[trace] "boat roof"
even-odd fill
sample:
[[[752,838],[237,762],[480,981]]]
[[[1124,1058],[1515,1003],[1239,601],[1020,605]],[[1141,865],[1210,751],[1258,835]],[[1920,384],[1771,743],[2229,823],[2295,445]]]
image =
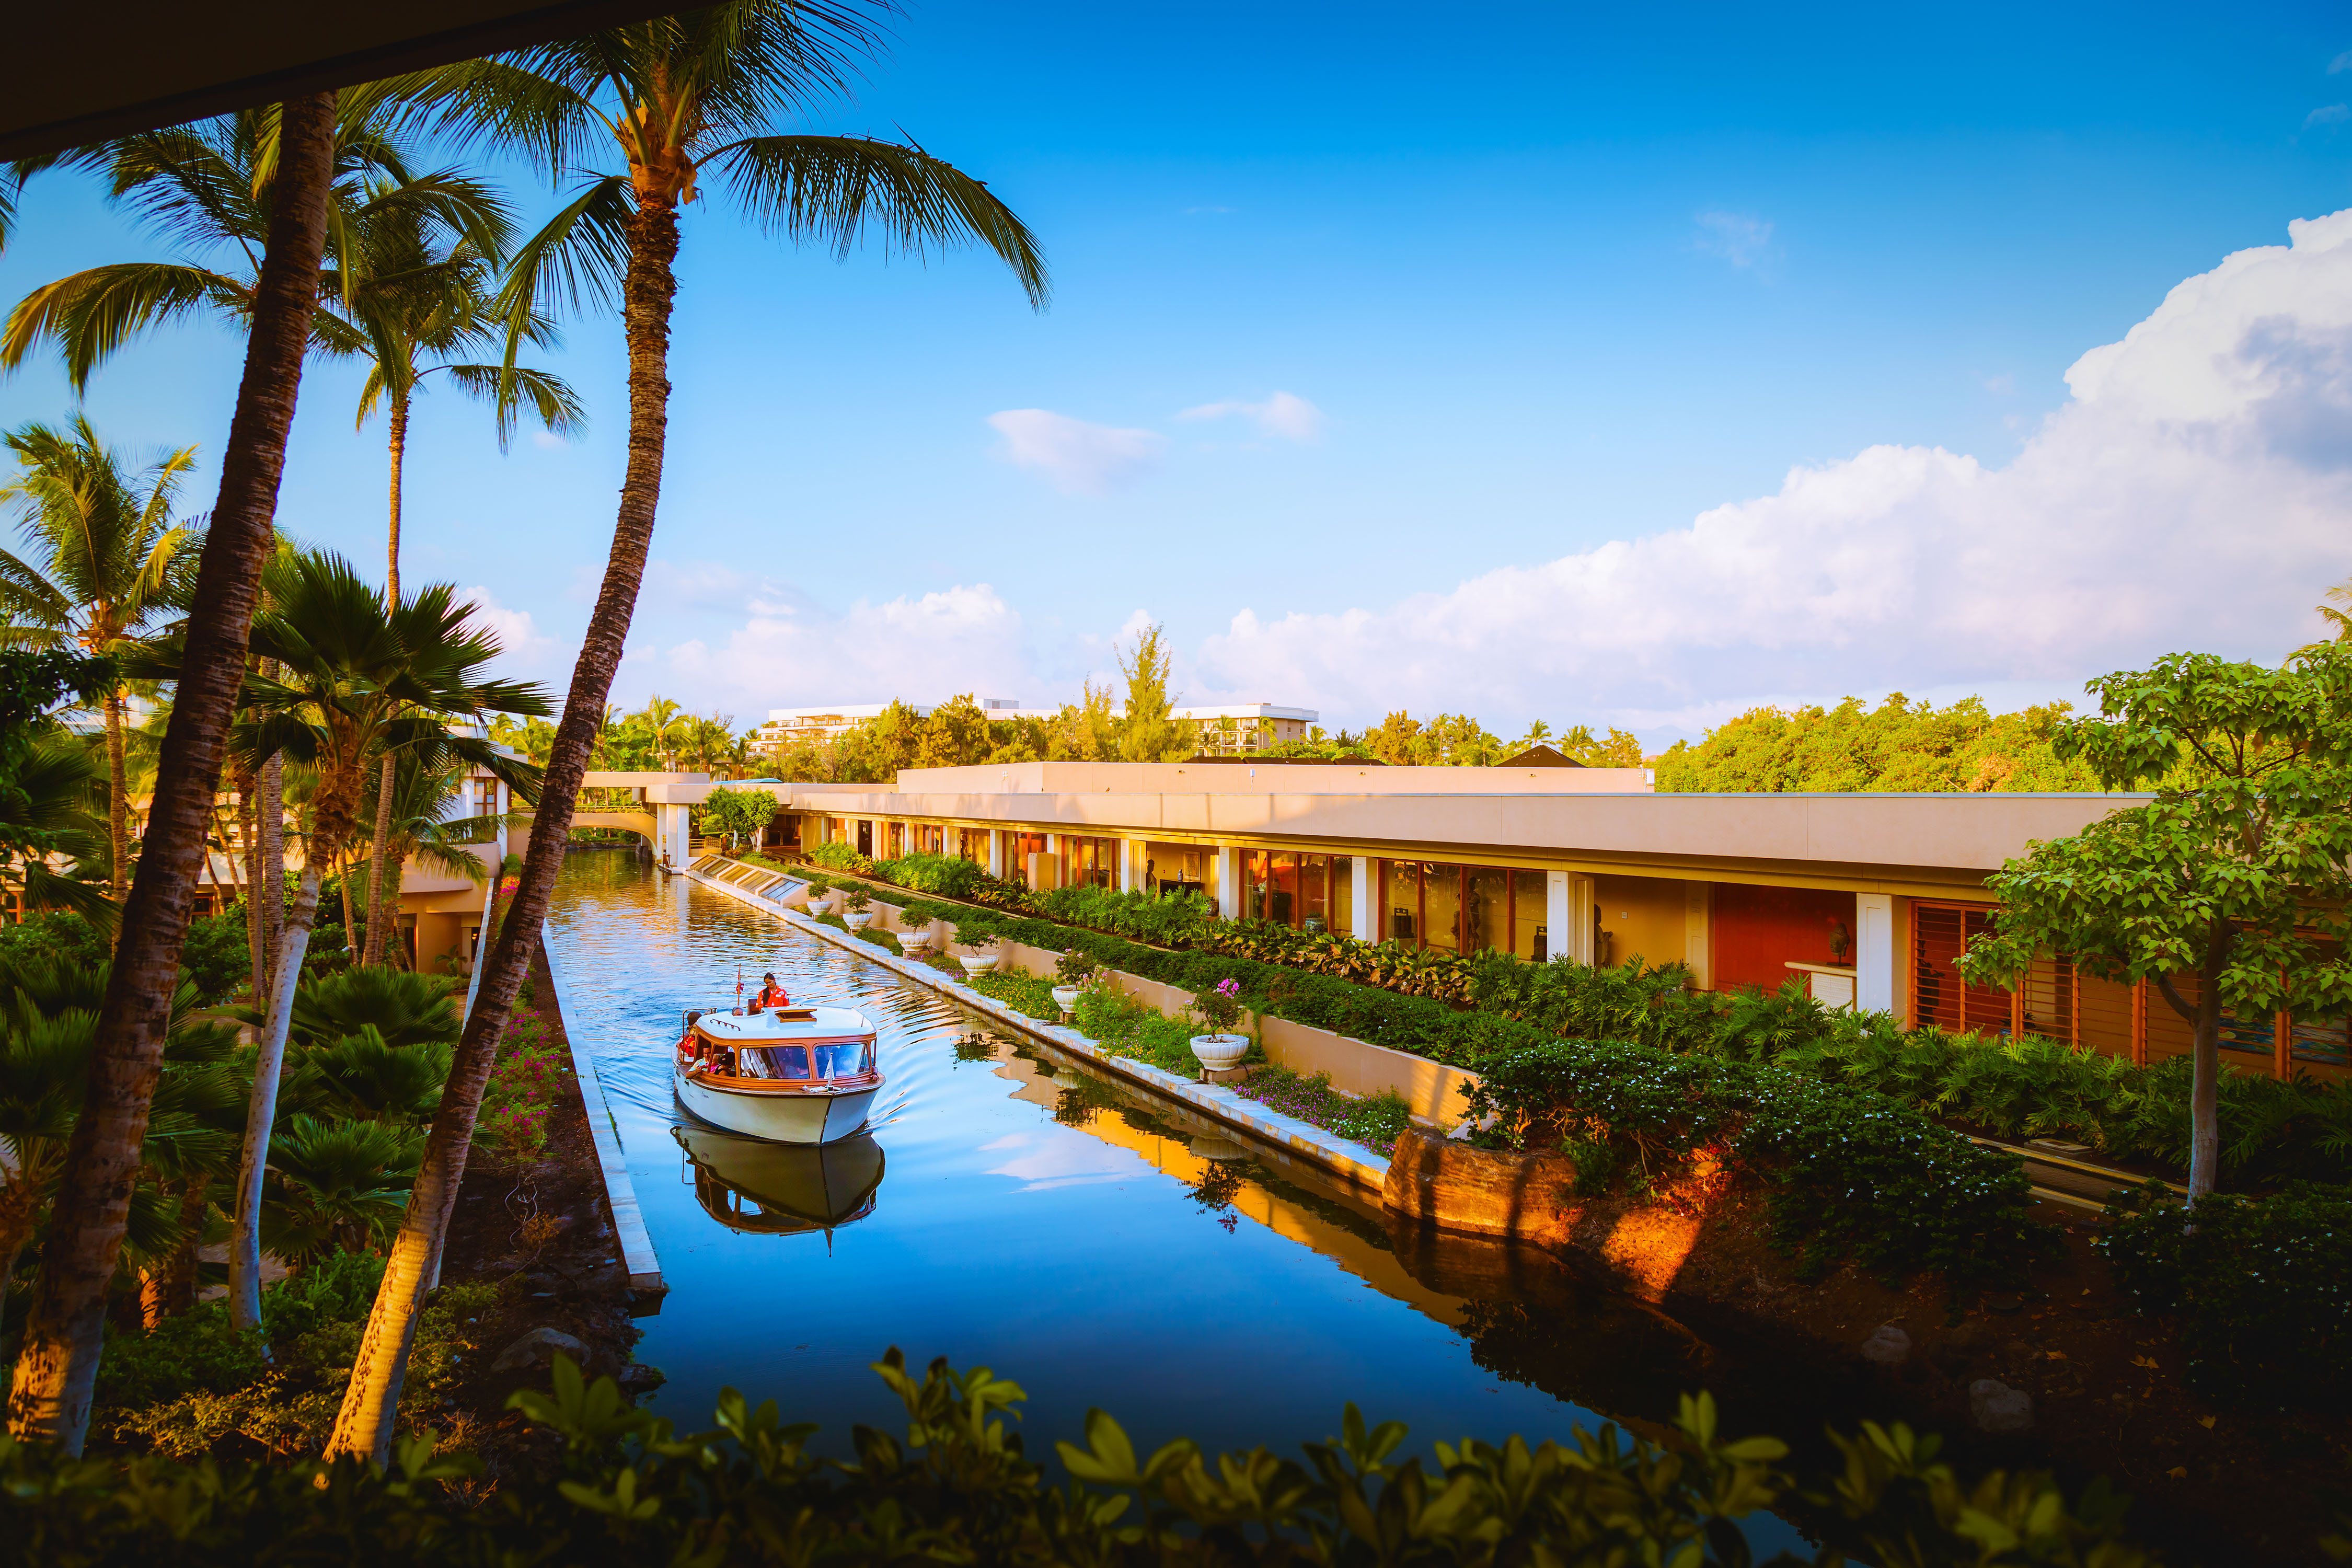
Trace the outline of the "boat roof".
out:
[[[773,1009],[740,1016],[726,1010],[706,1012],[695,1020],[695,1026],[716,1039],[750,1042],[807,1039],[831,1039],[875,1034],[875,1026],[856,1009],[834,1006],[815,1006],[803,1010],[809,1016],[777,1017]],[[803,1009],[787,1008],[786,1013],[800,1013]]]

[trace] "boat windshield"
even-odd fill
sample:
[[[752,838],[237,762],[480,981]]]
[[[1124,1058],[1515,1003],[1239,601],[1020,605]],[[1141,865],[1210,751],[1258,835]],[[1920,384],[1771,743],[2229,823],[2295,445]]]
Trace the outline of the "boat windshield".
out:
[[[873,1043],[869,1040],[817,1046],[817,1078],[835,1079],[855,1076],[870,1071],[872,1067]]]
[[[788,1079],[807,1079],[810,1076],[810,1047],[803,1045],[745,1047],[740,1049],[740,1073],[744,1077]]]

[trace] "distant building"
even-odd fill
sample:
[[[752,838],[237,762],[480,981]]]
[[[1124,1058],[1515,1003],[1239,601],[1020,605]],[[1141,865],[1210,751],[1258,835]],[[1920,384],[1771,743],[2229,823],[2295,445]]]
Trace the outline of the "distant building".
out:
[[[1229,754],[1255,750],[1284,741],[1306,739],[1308,727],[1318,719],[1318,711],[1261,703],[1242,703],[1175,708],[1171,717],[1201,725],[1202,750]],[[770,710],[768,721],[759,728],[748,749],[754,754],[775,756],[794,742],[827,742],[885,712],[890,704],[822,704]],[[1058,718],[1060,708],[1024,708],[1014,699],[989,698],[976,700],[986,717],[992,721]],[[915,715],[928,718],[941,703],[907,703]]]

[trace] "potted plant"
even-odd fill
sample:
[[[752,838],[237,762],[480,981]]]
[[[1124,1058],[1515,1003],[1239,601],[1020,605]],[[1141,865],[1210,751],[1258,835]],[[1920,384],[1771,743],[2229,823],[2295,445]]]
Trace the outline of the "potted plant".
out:
[[[1056,961],[1056,977],[1059,983],[1051,991],[1055,1003],[1066,1015],[1074,1012],[1084,991],[1096,981],[1099,969],[1096,960],[1075,948],[1064,952]]]
[[[872,895],[862,886],[853,886],[842,897],[845,923],[853,931],[860,931],[872,921]]]
[[[1252,1045],[1248,1036],[1233,1031],[1242,1011],[1239,981],[1229,978],[1193,996],[1192,1009],[1211,1032],[1192,1037],[1190,1049],[1206,1070],[1226,1070],[1237,1065]]]
[[[909,956],[915,954],[930,945],[930,921],[910,920],[908,908],[901,907],[898,910],[898,919],[900,925],[899,939],[903,952]]]
[[[982,943],[955,954],[968,977],[974,978],[995,970],[1000,958],[1000,952],[992,945],[993,938],[982,938]]]

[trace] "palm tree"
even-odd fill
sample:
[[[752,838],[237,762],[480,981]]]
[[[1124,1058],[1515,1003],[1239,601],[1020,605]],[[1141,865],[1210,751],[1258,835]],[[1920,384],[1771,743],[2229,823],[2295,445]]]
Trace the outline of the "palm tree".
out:
[[[2298,647],[2290,658],[2299,658],[2308,657],[2334,643],[2352,642],[2352,577],[2326,589],[2325,595],[2332,604],[2315,606],[2315,612],[2326,622],[2333,636]]]
[[[350,275],[348,316],[364,342],[358,353],[371,363],[357,413],[362,426],[380,405],[386,410],[389,437],[387,594],[399,598],[404,460],[413,401],[434,374],[495,405],[500,447],[509,438],[518,405],[527,403],[546,428],[560,435],[577,429],[583,415],[569,384],[545,371],[466,361],[462,357],[497,350],[502,325],[494,308],[499,255],[480,249],[482,243],[503,245],[508,226],[503,205],[487,203],[481,236],[447,233],[430,212],[412,203],[381,205],[354,227],[354,240],[344,251],[341,268]],[[388,927],[378,918],[386,872],[393,758],[385,754],[378,794],[379,811],[371,845],[367,931],[360,963],[369,966],[381,962]],[[537,344],[552,340],[552,324],[534,313],[521,323],[521,336]]]
[[[530,821],[527,813],[494,813],[452,817],[444,815],[464,787],[469,765],[429,742],[386,755],[397,761],[387,809],[380,776],[377,784],[377,852],[387,867],[385,882],[371,881],[370,930],[375,927],[373,900],[383,898],[387,913],[398,908],[402,868],[411,861],[479,882],[487,880],[495,864],[470,851],[468,846],[494,843],[506,827]],[[509,784],[523,800],[535,800],[541,771],[534,765],[509,761]]]
[[[153,1109],[194,887],[219,780],[223,745],[246,666],[248,630],[263,563],[269,552],[278,486],[318,294],[336,160],[334,93],[292,97],[272,117],[272,157],[255,167],[269,214],[249,301],[247,353],[185,637],[184,659],[138,869],[122,907],[123,929],[94,1030],[83,1101],[68,1143],[9,1394],[8,1427],[19,1440],[47,1440],[77,1456],[85,1437],[102,1340],[106,1300],[131,1223],[133,1181]]]
[[[91,655],[110,656],[153,629],[161,617],[185,610],[202,533],[170,521],[180,481],[194,461],[194,447],[173,451],[132,479],[121,454],[102,445],[85,415],[78,415],[65,431],[35,422],[1,438],[21,466],[16,481],[0,489],[0,503],[19,511],[26,534],[45,559],[37,566],[0,550],[0,608],[18,624],[0,630],[0,641],[23,646],[76,645]],[[129,881],[129,813],[125,760],[124,688],[118,683],[102,700],[110,775],[110,893],[119,902]]]
[[[17,760],[12,776],[15,792],[0,791],[0,839],[20,843],[32,838],[47,850],[0,856],[0,889],[15,891],[24,909],[69,909],[110,930],[120,907],[87,881],[54,871],[47,863],[47,855],[60,855],[80,862],[96,862],[103,853],[101,836],[93,808],[95,791],[104,770],[89,744],[59,727],[33,738]]]
[[[639,716],[651,731],[655,749],[664,771],[674,770],[673,752],[667,742],[668,731],[681,717],[683,710],[679,703],[654,693]]]
[[[495,636],[467,626],[470,606],[458,601],[454,584],[435,584],[393,607],[340,556],[301,552],[271,570],[266,610],[252,624],[251,648],[278,666],[278,675],[248,681],[249,705],[259,716],[236,737],[247,756],[281,754],[313,776],[306,855],[291,906],[257,1056],[230,1266],[231,1320],[241,1329],[258,1329],[261,1186],[295,990],[317,910],[322,868],[335,861],[352,839],[372,765],[383,750],[426,745],[496,772],[520,773],[488,742],[448,733],[446,717],[547,711],[537,687],[480,678],[479,669],[500,651]],[[169,652],[159,656],[151,672],[170,675]]]
[[[1035,306],[1046,297],[1045,263],[1027,227],[980,182],[916,147],[864,138],[775,133],[778,120],[840,87],[874,40],[862,19],[835,4],[733,0],[728,4],[451,68],[412,90],[439,97],[446,121],[533,153],[559,177],[589,172],[587,188],[518,253],[507,309],[519,322],[548,284],[575,298],[620,296],[629,356],[629,454],[608,566],[560,721],[520,884],[488,960],[328,1451],[388,1457],[406,1357],[463,1173],[482,1090],[548,904],[586,763],[625,643],[656,520],[667,426],[668,333],[681,207],[697,198],[707,177],[766,229],[847,249],[874,224],[892,247],[915,253],[976,241],[1005,260]],[[602,154],[614,155],[618,168],[587,169]]]

